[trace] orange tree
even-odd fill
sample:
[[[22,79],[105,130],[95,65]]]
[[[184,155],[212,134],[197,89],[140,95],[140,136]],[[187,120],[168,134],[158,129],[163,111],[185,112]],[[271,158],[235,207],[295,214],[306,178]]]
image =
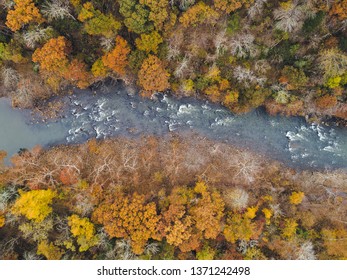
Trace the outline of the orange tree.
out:
[[[110,199],[100,204],[93,213],[92,220],[104,226],[105,230],[110,237],[124,238],[131,240],[132,249],[135,254],[142,254],[145,246],[147,242],[150,238],[160,240],[160,235],[158,234],[157,225],[160,218],[157,214],[155,202],[147,203],[145,201],[145,196],[135,193],[131,196],[127,196],[122,193],[118,193]]]
[[[143,89],[148,92],[161,91],[168,89],[170,85],[168,80],[169,76],[168,72],[165,69],[162,62],[158,57],[152,55],[148,55],[150,56],[144,60],[140,70],[138,74],[139,82]]]
[[[35,5],[32,0],[14,0],[15,4],[14,9],[9,11],[7,15],[6,21],[6,25],[14,32],[20,29],[26,24],[32,23],[36,23],[41,24],[44,20],[39,10]]]
[[[32,56],[32,61],[40,64],[40,69],[57,74],[62,74],[65,70],[68,64],[67,52],[68,48],[68,43],[64,36],[58,36],[60,37],[50,39],[45,45],[41,48],[36,49]]]
[[[120,75],[124,75],[125,73],[125,68],[128,64],[128,55],[130,52],[130,48],[128,45],[127,41],[120,36],[116,36],[116,45],[114,49],[102,57],[102,61],[103,65],[109,68],[115,72]]]

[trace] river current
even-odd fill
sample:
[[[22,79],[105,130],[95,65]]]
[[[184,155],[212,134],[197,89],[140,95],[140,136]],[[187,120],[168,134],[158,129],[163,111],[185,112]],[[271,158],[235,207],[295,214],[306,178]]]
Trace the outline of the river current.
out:
[[[170,132],[181,133],[192,131],[208,138],[225,142],[260,153],[296,169],[330,169],[347,168],[347,129],[306,123],[303,118],[295,117],[269,116],[262,110],[256,110],[244,115],[235,115],[222,106],[191,98],[183,98],[179,99],[163,94],[158,94],[152,100],[143,98],[120,85],[99,90],[95,93],[91,90],[76,91],[73,95],[63,97],[66,107],[62,113],[63,118],[57,120],[37,123],[33,121],[28,111],[24,110],[12,109],[7,99],[0,99],[0,150],[6,150],[10,156],[17,152],[21,148],[30,148],[37,144],[47,147],[58,144],[80,143],[92,138],[102,139],[107,137],[124,136],[134,137],[145,134],[161,136]]]

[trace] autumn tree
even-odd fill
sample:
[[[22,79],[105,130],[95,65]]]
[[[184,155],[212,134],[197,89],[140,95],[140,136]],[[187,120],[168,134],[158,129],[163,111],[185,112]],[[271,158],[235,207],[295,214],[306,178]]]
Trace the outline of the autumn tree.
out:
[[[64,36],[58,36],[60,37],[50,39],[47,43],[44,44],[42,48],[36,49],[32,56],[32,61],[40,64],[40,69],[43,70],[54,73],[62,74],[65,71],[68,64],[68,60],[67,56],[68,50],[68,43]]]
[[[137,0],[117,0],[120,6],[119,11],[121,15],[125,17],[124,22],[125,26],[127,27],[130,32],[134,32],[139,34],[149,32],[153,30],[153,25],[149,21],[149,16],[150,12],[146,6],[142,4]]]
[[[195,5],[191,7],[185,12],[183,14],[180,18],[179,20],[185,28],[186,27],[192,26],[194,27],[200,24],[212,24],[216,22],[219,16],[218,13],[209,6],[203,2],[200,2]]]
[[[94,8],[93,4],[91,2],[87,2],[83,4],[77,19],[84,23],[84,28],[87,33],[91,35],[102,35],[108,38],[111,38],[116,35],[118,31],[121,27],[121,23],[115,19],[112,14],[105,15],[100,11]]]
[[[69,217],[68,218],[68,224],[70,227],[72,235],[77,238],[77,242],[79,246],[79,252],[83,252],[94,246],[98,244],[98,238],[95,234],[95,229],[94,225],[90,222],[88,218],[81,218],[75,214]]]
[[[96,222],[103,225],[107,234],[111,237],[130,239],[133,252],[136,254],[142,254],[145,246],[147,242],[150,238],[159,240],[160,238],[157,227],[160,218],[157,214],[155,203],[152,202],[148,203],[145,202],[145,196],[135,193],[129,197],[122,193],[118,193],[110,199],[100,204],[95,210],[91,218]]]
[[[223,232],[225,238],[228,242],[235,243],[239,240],[249,241],[254,234],[254,232],[256,228],[256,226],[252,221],[247,215],[242,215],[241,213],[235,212],[229,212],[228,215],[225,226]]]
[[[194,188],[195,195],[202,198],[198,199],[198,203],[190,208],[189,212],[194,220],[197,228],[201,231],[206,239],[215,239],[222,229],[222,225],[221,221],[224,215],[224,202],[220,194],[215,190],[209,190],[205,183],[199,181]]]
[[[76,84],[78,87],[82,89],[87,87],[90,83],[90,75],[87,70],[87,65],[82,61],[78,59],[73,59],[69,64],[63,74],[64,78],[71,82],[72,84]]]
[[[116,36],[116,42],[115,47],[113,50],[106,54],[102,57],[102,61],[103,65],[104,65],[120,75],[124,75],[125,73],[125,68],[128,64],[128,55],[130,52],[130,48],[128,45],[127,41],[120,36]]]
[[[334,1],[334,2],[329,13],[332,15],[337,16],[338,19],[342,21],[343,20],[347,19],[347,1],[345,0],[337,0],[339,1]]]
[[[159,91],[163,91],[169,88],[170,86],[168,79],[169,75],[165,69],[161,61],[158,57],[151,55],[150,54],[148,58],[144,60],[140,70],[138,74],[139,83],[145,91],[150,92]]]
[[[162,37],[160,35],[157,31],[154,31],[148,34],[141,34],[140,38],[137,38],[135,41],[137,48],[142,51],[149,53],[151,52],[155,54],[158,52],[158,45],[162,43],[163,41]]]
[[[6,25],[14,32],[20,29],[25,25],[31,23],[36,23],[40,24],[44,22],[44,20],[38,8],[37,8],[32,0],[14,0],[15,4],[14,9],[9,11],[7,15],[6,21]]]
[[[42,241],[38,244],[37,253],[38,255],[42,255],[46,257],[47,260],[60,260],[63,254],[63,251],[56,246],[51,242],[49,244],[49,242],[45,240],[46,241]]]
[[[94,77],[98,78],[102,78],[106,77],[108,71],[107,67],[104,64],[101,57],[93,63],[91,71]]]
[[[149,20],[153,21],[154,25],[154,26],[157,30],[161,30],[163,26],[163,24],[168,17],[168,14],[169,0],[140,0],[140,3],[149,7],[150,11],[149,16]]]
[[[52,209],[51,204],[53,200],[57,195],[56,191],[49,190],[33,190],[26,192],[20,191],[20,197],[16,201],[12,209],[12,213],[16,215],[24,215],[27,219],[32,220],[36,222],[42,222],[51,212],[52,214]]]
[[[337,104],[337,100],[336,96],[331,95],[327,94],[317,98],[315,104],[316,102],[316,106],[321,109],[327,109],[335,107]]]
[[[214,0],[214,5],[217,9],[222,11],[228,14],[242,7],[242,5],[246,4],[250,5],[249,4],[254,2],[254,0]]]

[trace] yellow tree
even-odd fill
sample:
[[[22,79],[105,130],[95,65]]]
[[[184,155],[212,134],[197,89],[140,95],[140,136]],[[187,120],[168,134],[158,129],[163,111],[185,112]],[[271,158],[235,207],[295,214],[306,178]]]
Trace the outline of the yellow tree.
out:
[[[6,25],[14,32],[20,29],[26,24],[32,23],[36,23],[40,24],[44,22],[44,20],[38,9],[35,5],[32,0],[14,0],[15,4],[14,9],[9,11],[7,15],[6,21]]]
[[[160,35],[157,31],[154,31],[148,34],[141,34],[141,38],[137,38],[135,41],[136,45],[139,50],[144,51],[148,53],[152,52],[152,53],[156,54],[158,51],[158,45],[162,43],[163,41],[162,37]]]
[[[150,8],[149,19],[149,20],[153,21],[154,25],[157,30],[161,30],[163,26],[163,24],[168,17],[168,13],[169,1],[167,0],[140,0],[140,3],[149,7]]]
[[[71,232],[73,236],[77,238],[77,242],[79,245],[79,252],[83,252],[87,250],[91,247],[97,245],[99,240],[97,236],[95,234],[95,229],[94,225],[90,222],[88,218],[81,218],[78,216],[74,214],[68,218],[68,224],[70,227]]]
[[[125,68],[128,64],[128,55],[130,52],[130,48],[128,45],[127,41],[120,36],[116,36],[116,44],[114,49],[102,57],[102,61],[103,65],[109,68],[115,72],[120,75],[124,75],[125,73]]]
[[[214,5],[217,9],[229,14],[230,13],[242,7],[243,4],[248,5],[254,2],[254,0],[214,0]]]
[[[138,74],[139,83],[145,91],[150,92],[159,91],[163,91],[169,88],[170,86],[168,78],[169,78],[169,74],[165,69],[161,61],[158,57],[152,55],[148,55],[150,56],[144,60],[140,70]]]
[[[104,226],[105,230],[109,235],[111,237],[130,239],[133,252],[136,254],[142,254],[145,246],[147,242],[150,238],[160,240],[160,236],[158,232],[157,226],[160,218],[157,214],[155,202],[147,203],[145,201],[145,196],[135,193],[131,196],[127,196],[122,193],[118,193],[111,199],[99,205],[93,213],[92,218],[94,221]]]
[[[236,212],[232,213],[229,213],[223,233],[225,237],[225,239],[229,242],[234,243],[238,240],[242,240],[249,241],[254,234],[255,226],[252,222],[250,218],[246,217],[247,216]]]
[[[185,27],[196,26],[199,24],[212,24],[216,22],[219,16],[218,12],[217,12],[209,6],[207,5],[203,2],[199,2],[199,3],[191,7],[181,16],[179,20],[182,24]]]
[[[52,214],[52,209],[51,205],[52,201],[58,194],[50,189],[46,190],[33,190],[26,192],[20,191],[20,197],[16,201],[12,209],[12,213],[16,215],[24,215],[27,219],[32,220],[39,223],[43,221],[51,212]]]

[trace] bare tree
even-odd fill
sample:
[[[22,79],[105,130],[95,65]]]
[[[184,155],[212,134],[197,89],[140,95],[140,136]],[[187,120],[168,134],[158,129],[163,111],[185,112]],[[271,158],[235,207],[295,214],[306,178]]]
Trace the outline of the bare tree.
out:
[[[312,242],[308,241],[305,241],[301,246],[298,252],[298,256],[297,259],[300,260],[315,260],[316,258],[315,253]]]
[[[114,47],[115,43],[115,39],[111,37],[112,38],[102,37],[100,39],[100,44],[102,48],[106,51],[109,51]]]
[[[44,29],[42,28],[37,27],[37,28],[30,30],[24,31],[23,35],[22,36],[25,43],[27,47],[31,48],[35,48],[37,43],[39,43],[49,38],[49,32],[52,31],[52,28],[50,27]]]
[[[233,72],[233,74],[234,78],[240,83],[244,85],[245,87],[249,87],[251,84],[255,85],[257,84],[262,85],[265,83],[266,79],[266,78],[261,77],[257,77],[253,71],[249,69],[240,66],[236,66]]]
[[[1,75],[4,87],[8,89],[15,89],[19,81],[19,76],[17,71],[11,67],[8,67],[4,66],[1,70]]]
[[[229,45],[232,54],[238,57],[244,58],[247,57],[253,57],[256,53],[256,49],[254,43],[253,43],[255,38],[252,34],[246,33],[244,34],[239,34],[233,37],[230,42]]]
[[[254,4],[249,8],[247,12],[250,19],[254,19],[257,16],[262,14],[264,7],[264,6],[267,2],[267,0],[255,0]]]
[[[275,9],[274,13],[273,13],[275,20],[277,20],[275,27],[286,32],[292,32],[296,31],[300,29],[303,23],[304,18],[305,20],[304,6],[300,5],[298,0],[296,0],[288,2],[288,4],[284,5],[279,8]]]
[[[186,77],[185,73],[188,68],[189,61],[190,59],[188,56],[184,56],[183,58],[178,64],[174,72],[175,77],[179,78],[183,78],[185,75]]]
[[[4,7],[4,8],[8,10],[12,8],[15,4],[13,0],[0,0],[0,5]]]
[[[75,19],[70,12],[69,1],[63,0],[54,0],[51,2],[46,2],[42,7],[41,11],[44,16],[50,21],[58,19],[63,19],[67,17],[69,17],[73,19]]]

